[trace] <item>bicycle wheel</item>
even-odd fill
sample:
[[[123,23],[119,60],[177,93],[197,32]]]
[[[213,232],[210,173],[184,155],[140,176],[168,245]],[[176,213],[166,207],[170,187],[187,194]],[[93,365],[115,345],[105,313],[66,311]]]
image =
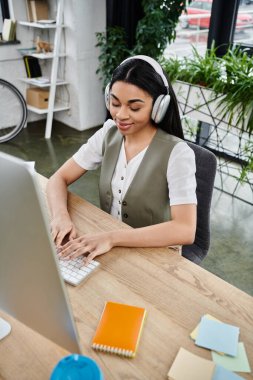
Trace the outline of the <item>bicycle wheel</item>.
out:
[[[24,98],[20,92],[15,86],[8,82],[0,78],[0,143],[8,141],[14,138],[23,128],[26,122],[27,118],[27,111],[26,102]]]

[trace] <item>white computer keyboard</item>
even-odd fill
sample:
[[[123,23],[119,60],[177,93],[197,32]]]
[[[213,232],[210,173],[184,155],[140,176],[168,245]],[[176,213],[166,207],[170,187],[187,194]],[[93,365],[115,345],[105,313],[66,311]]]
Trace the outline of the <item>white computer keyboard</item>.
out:
[[[82,256],[77,258],[72,260],[59,260],[59,264],[62,276],[64,280],[72,285],[76,286],[80,284],[81,282],[89,277],[100,264],[100,263],[94,260],[92,260],[90,264],[86,266],[81,266],[83,262]]]

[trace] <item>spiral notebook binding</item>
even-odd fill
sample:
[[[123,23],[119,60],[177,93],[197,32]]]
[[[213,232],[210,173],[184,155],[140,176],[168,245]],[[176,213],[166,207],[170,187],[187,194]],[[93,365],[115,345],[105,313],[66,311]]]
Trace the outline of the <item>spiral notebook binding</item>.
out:
[[[93,349],[96,349],[105,352],[112,353],[123,356],[128,357],[132,357],[134,356],[134,352],[130,350],[120,349],[122,348],[112,347],[95,343],[93,343],[92,346]]]

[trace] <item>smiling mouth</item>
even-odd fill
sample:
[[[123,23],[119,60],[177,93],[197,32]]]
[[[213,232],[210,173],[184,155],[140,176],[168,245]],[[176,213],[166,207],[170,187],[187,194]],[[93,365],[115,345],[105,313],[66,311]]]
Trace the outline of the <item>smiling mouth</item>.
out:
[[[117,127],[122,130],[126,130],[130,128],[130,126],[131,128],[133,124],[132,123],[128,124],[130,123],[123,123],[117,122]]]

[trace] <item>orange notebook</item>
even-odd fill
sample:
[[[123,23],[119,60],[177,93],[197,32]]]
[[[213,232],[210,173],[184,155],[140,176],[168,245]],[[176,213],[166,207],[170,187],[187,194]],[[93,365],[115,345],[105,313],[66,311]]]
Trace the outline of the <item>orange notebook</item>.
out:
[[[123,304],[112,302],[106,302],[105,306],[103,311],[94,337],[92,341],[92,348],[128,357],[134,357],[136,353],[143,325],[145,319],[146,311],[144,308]]]

